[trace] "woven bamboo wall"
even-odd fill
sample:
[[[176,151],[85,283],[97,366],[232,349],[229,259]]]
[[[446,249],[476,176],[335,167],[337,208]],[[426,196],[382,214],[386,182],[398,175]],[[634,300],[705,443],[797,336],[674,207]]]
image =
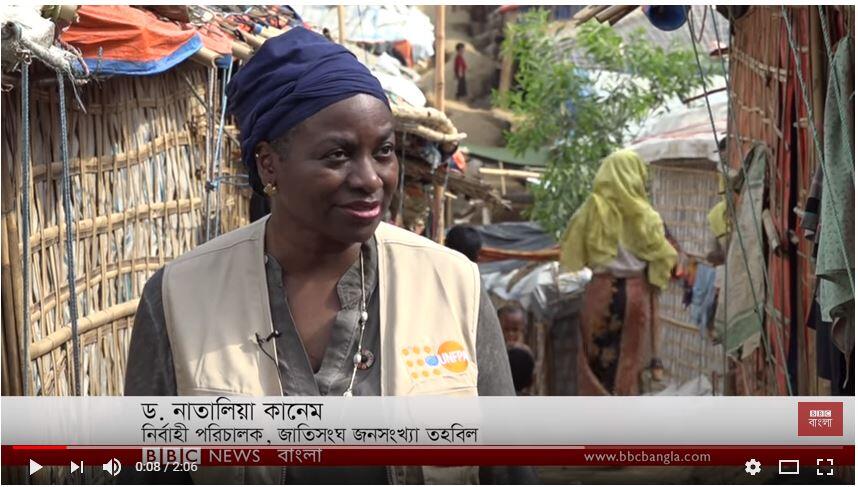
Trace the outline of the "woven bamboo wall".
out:
[[[67,88],[68,125],[75,273],[81,347],[82,393],[89,395],[121,395],[127,350],[136,305],[146,280],[166,263],[204,240],[205,177],[208,165],[206,141],[213,138],[208,129],[213,126],[205,108],[192,91],[205,100],[212,71],[186,63],[161,75],[142,77],[119,77],[78,88],[87,113],[81,112]],[[30,308],[31,395],[64,395],[73,394],[72,355],[65,233],[62,193],[58,96],[56,83],[44,88],[32,82],[30,98],[32,172],[31,235],[29,240],[32,292],[27,298]],[[4,352],[20,347],[23,305],[21,271],[21,113],[19,89],[3,94],[2,137],[4,271],[11,271],[11,279],[3,278],[3,312]],[[221,225],[224,232],[247,222],[247,192],[225,184],[218,193],[222,203]],[[21,369],[18,356],[4,356],[4,394],[20,393]],[[237,172],[234,143],[225,139],[225,174]],[[7,267],[7,248],[13,253]],[[15,298],[7,307],[7,295]]]
[[[749,149],[752,142],[760,142],[769,147],[773,156],[770,167],[768,204],[782,242],[786,242],[792,232],[803,235],[792,209],[803,206],[817,161],[810,126],[816,125],[821,140],[827,81],[827,57],[822,36],[820,14],[817,6],[789,6],[787,11],[801,66],[799,70],[789,44],[786,26],[780,6],[753,6],[747,14],[734,23],[731,56],[736,62],[731,63],[730,73],[733,87],[732,99],[735,118],[731,123],[728,151],[733,167],[739,166],[741,155]],[[792,339],[798,343],[798,388],[793,394],[826,394],[825,384],[817,380],[814,331],[804,326],[814,288],[813,265],[810,259],[811,243],[799,237],[796,245],[787,247],[786,253],[770,253],[768,260],[770,290],[767,305],[767,329],[770,335],[773,360],[779,364],[777,368],[766,367],[766,355],[763,350],[737,364],[735,376],[736,391],[742,394],[786,394],[784,357]],[[854,36],[854,6],[827,6],[822,9],[831,33],[832,44],[848,32]],[[800,79],[806,83],[815,117],[811,121],[803,97]],[[797,336],[790,338],[790,326],[796,326]]]
[[[718,173],[713,169],[705,169],[680,166],[652,164],[650,168],[651,197],[653,206],[660,214],[665,224],[684,252],[699,258],[705,257],[709,235],[707,215],[710,210],[718,201]]]
[[[707,254],[707,241],[711,238],[707,217],[709,211],[718,201],[718,174],[714,168],[704,168],[707,164],[694,164],[688,160],[688,164],[676,165],[652,164],[650,168],[651,194],[653,206],[660,214],[665,224],[684,252],[700,260]],[[711,380],[712,372],[723,375],[723,348],[704,338],[691,320],[691,309],[682,305],[683,288],[680,282],[671,281],[668,288],[661,293],[659,301],[659,317],[661,321],[661,344],[660,355],[671,378],[680,384],[704,374]]]
[[[676,281],[671,281],[667,289],[662,292],[659,303],[659,311],[661,326],[660,356],[670,377],[680,384],[704,375],[711,381],[713,373],[720,377],[725,376],[723,347],[704,337],[699,329],[691,323],[690,308],[685,308],[682,303],[683,285]],[[716,387],[716,392],[721,393],[720,387]]]
[[[784,120],[784,116],[791,116],[792,102],[786,95],[788,78],[786,37],[779,7],[753,6],[746,15],[735,21],[734,36],[731,42],[731,59],[730,74],[732,82],[731,107],[727,153],[732,167],[741,167],[743,155],[747,153],[755,143],[762,143],[769,147],[773,156],[772,167],[776,167],[776,161],[782,158],[786,145],[785,136],[789,138],[792,119]],[[733,378],[736,393],[742,395],[775,394],[777,389],[775,377],[768,371],[759,368],[761,356],[754,355],[733,363]],[[790,178],[787,171],[780,178]]]

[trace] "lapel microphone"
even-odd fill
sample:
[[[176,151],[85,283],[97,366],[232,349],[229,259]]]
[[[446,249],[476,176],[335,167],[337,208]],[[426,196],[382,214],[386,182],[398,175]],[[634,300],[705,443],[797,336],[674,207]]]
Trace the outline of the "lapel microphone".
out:
[[[282,335],[280,331],[278,330],[274,330],[273,332],[268,335],[264,338],[262,338],[258,333],[254,333],[257,341],[260,345],[264,343],[266,343],[272,340],[273,339],[278,338]]]

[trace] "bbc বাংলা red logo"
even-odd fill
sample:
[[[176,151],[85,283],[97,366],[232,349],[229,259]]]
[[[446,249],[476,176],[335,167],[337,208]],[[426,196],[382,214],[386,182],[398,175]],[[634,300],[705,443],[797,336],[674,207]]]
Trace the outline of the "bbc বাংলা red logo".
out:
[[[403,348],[401,352],[410,375],[412,379],[418,380],[441,376],[446,371],[454,373],[461,373],[468,369],[469,361],[464,347],[457,341],[446,341],[441,344],[435,352],[430,346],[415,346]]]
[[[798,436],[843,436],[843,402],[798,402]]]

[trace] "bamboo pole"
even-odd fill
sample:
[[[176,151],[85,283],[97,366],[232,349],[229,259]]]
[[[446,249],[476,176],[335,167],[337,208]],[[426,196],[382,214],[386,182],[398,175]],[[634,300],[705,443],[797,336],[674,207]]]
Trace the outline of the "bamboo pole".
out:
[[[191,56],[191,60],[200,64],[207,67],[215,67],[217,61],[220,57],[220,54],[213,50],[202,46],[202,48],[196,52]]]
[[[79,331],[80,335],[134,314],[139,303],[139,298],[134,298],[128,301],[94,313],[88,316],[80,318]],[[58,348],[71,339],[71,329],[69,325],[66,325],[46,337],[38,341],[31,344],[30,349],[31,358],[34,360]]]
[[[340,44],[344,44],[346,39],[345,30],[345,9],[343,5],[337,5],[338,23],[338,39]]]
[[[251,46],[243,42],[239,41],[234,41],[232,44],[232,52],[235,57],[243,61],[247,61],[251,58],[253,54],[253,50]]]
[[[436,106],[440,112],[444,112],[445,108],[445,35],[445,5],[439,5],[435,8],[437,13],[436,18],[435,34],[436,32],[435,53],[435,94]]]
[[[4,369],[9,369],[5,375],[6,381],[3,385],[3,394],[20,395],[22,392],[22,383],[21,364],[19,350],[20,335],[19,330],[21,321],[19,312],[17,308],[18,295],[21,291],[13,284],[17,277],[12,269],[12,260],[9,254],[11,249],[10,241],[10,223],[14,215],[10,213],[3,217],[2,242],[2,286],[3,327]]]
[[[454,220],[453,207],[453,200],[457,199],[456,196],[446,191],[445,191],[444,195],[445,199],[445,222],[449,225],[453,224]]]
[[[505,175],[507,174],[507,170],[504,167],[503,161],[499,161],[498,164],[499,165],[498,174],[500,175],[501,189],[501,196],[506,196],[506,182]],[[482,174],[482,169],[486,169],[481,167],[481,172]]]
[[[285,32],[280,29],[268,26],[264,26],[260,32],[260,36],[265,39],[269,39],[283,34]]]
[[[265,41],[264,38],[257,36],[247,32],[241,32],[242,40],[249,45],[254,49],[260,49]]]
[[[445,70],[445,5],[438,5],[436,8],[436,22],[435,31],[436,35],[435,50],[435,99],[438,110],[443,113],[445,109],[445,84],[444,80]],[[444,206],[445,200],[444,195],[445,189],[443,185],[436,183],[434,187],[433,208],[432,212],[433,216],[433,235],[436,242],[443,243],[444,239]]]
[[[596,14],[595,17],[598,22],[603,22],[610,19],[626,10],[628,10],[628,6],[624,5],[616,5],[605,8]]]
[[[479,171],[481,174],[501,176],[502,190],[502,194],[506,194],[506,190],[504,176],[526,178],[542,178],[543,173],[533,171],[517,170],[505,169],[502,167],[498,168],[480,168]],[[498,162],[500,166],[504,163]]]
[[[4,367],[9,367],[3,392],[18,395],[23,393],[23,380],[21,356],[22,350],[20,342],[22,334],[23,318],[23,283],[22,256],[18,249],[19,236],[17,219],[18,215],[17,191],[12,189],[12,181],[15,173],[14,158],[4,162],[2,182],[3,195],[2,222],[2,263],[3,315]]]
[[[501,71],[498,91],[502,94],[508,92],[512,86],[513,70],[514,61],[511,55],[505,52],[502,56]],[[507,26],[515,22],[516,14],[514,11],[509,13],[505,14],[504,24],[504,28],[506,32],[506,38],[509,39],[509,30]]]
[[[191,144],[191,136],[187,129],[183,131],[160,135],[151,141],[128,150],[103,153],[99,156],[94,156],[86,158],[70,158],[70,175],[77,175],[81,167],[88,172],[98,173],[99,165],[115,162],[125,164],[128,159],[136,160],[149,158],[160,154],[175,146]],[[35,180],[45,179],[50,180],[53,174],[62,169],[62,162],[52,162],[41,164],[33,168],[31,177]]]
[[[444,240],[444,234],[445,224],[444,219],[445,189],[443,185],[437,183],[434,185],[433,206],[433,216],[434,238],[436,242],[443,244]]]
[[[90,287],[102,280],[111,280],[121,275],[144,271],[148,273],[156,271],[165,265],[157,262],[145,262],[131,265],[123,263],[119,264],[109,264],[105,269],[96,269],[100,274],[88,280],[84,277],[77,280],[81,287]],[[55,292],[47,296],[42,310],[36,310],[31,313],[31,322],[36,322],[42,319],[46,311],[56,308],[59,303],[64,302],[69,299],[69,291],[67,286],[59,288],[59,298]]]
[[[592,5],[586,7],[576,14],[572,19],[575,25],[579,25],[591,19],[599,13],[609,7],[604,6]]]
[[[151,214],[158,217],[164,216],[174,213],[186,213],[192,205],[201,204],[202,198],[194,198],[192,199],[181,199],[149,204],[142,204],[124,211],[99,216],[94,219],[78,219],[72,225],[78,233],[92,232],[94,227],[100,231],[107,228],[113,223],[117,223],[129,218],[136,219],[141,216]],[[60,233],[65,227],[64,222],[57,225],[41,229],[38,234],[31,236],[29,244],[35,248],[41,248],[52,243],[60,237]]]

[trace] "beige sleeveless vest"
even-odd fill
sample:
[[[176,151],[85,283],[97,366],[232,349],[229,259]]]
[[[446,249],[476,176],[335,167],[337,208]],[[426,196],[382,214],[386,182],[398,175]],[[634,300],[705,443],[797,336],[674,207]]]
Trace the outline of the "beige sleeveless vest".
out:
[[[266,217],[197,247],[165,267],[162,283],[163,303],[179,395],[279,396],[283,394],[275,363],[258,346],[255,335],[268,336],[273,330],[264,265]],[[476,333],[480,294],[480,279],[477,267],[462,255],[405,230],[381,222],[375,233],[378,256],[378,287],[380,319],[381,395],[440,395],[477,396]],[[196,482],[279,483],[281,468],[204,468],[193,477]],[[477,469],[470,467],[441,468],[423,467],[425,483],[477,483]],[[412,359],[427,352],[440,358],[431,371],[415,369]],[[391,468],[394,483],[405,483],[406,468]]]

